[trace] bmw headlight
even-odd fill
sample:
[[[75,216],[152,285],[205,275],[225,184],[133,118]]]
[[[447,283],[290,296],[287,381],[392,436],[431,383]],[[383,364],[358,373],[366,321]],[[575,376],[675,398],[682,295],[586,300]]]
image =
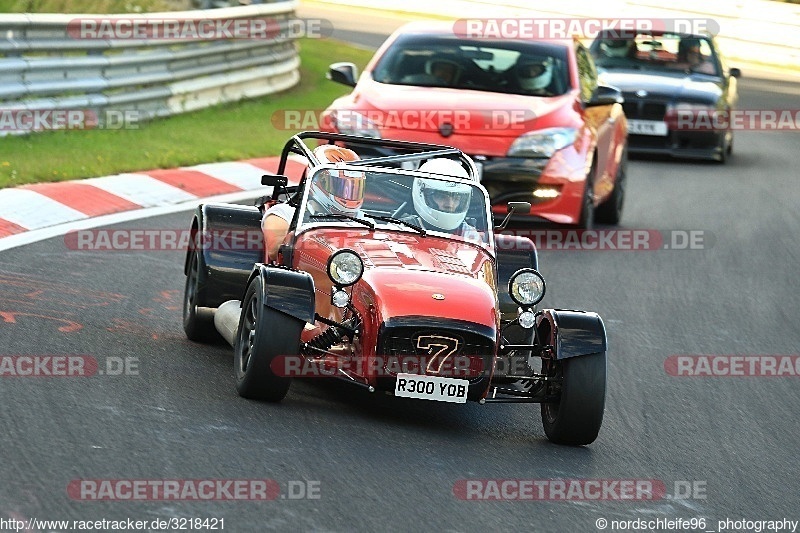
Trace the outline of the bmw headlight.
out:
[[[340,287],[344,287],[355,284],[362,276],[364,269],[363,263],[359,256],[352,250],[344,249],[338,251],[331,256],[328,262],[327,269],[329,277]]]
[[[529,307],[537,304],[544,297],[546,288],[544,279],[540,273],[534,269],[521,269],[512,276],[509,282],[509,293],[512,299],[518,304],[524,307]]]
[[[378,127],[374,122],[364,115],[358,112],[350,110],[336,110],[332,112],[330,117],[333,124],[339,133],[351,135],[355,135],[372,138],[381,138],[380,132]]]
[[[550,158],[556,151],[564,148],[574,143],[579,131],[575,128],[548,128],[538,131],[528,132],[515,139],[508,151],[507,155],[511,157],[529,157]]]

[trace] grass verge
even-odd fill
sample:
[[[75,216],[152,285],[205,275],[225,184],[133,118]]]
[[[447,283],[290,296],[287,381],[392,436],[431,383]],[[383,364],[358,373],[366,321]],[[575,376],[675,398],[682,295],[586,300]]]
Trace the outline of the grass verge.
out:
[[[141,124],[138,129],[61,131],[39,133],[21,137],[0,138],[0,188],[45,181],[58,181],[161,168],[171,168],[202,163],[234,160],[278,154],[289,135],[297,131],[276,129],[270,121],[274,114],[287,110],[323,110],[333,99],[349,92],[349,88],[325,79],[328,65],[335,61],[351,61],[363,68],[373,53],[328,39],[303,39],[301,43],[301,82],[293,88],[282,93],[215,107]]]

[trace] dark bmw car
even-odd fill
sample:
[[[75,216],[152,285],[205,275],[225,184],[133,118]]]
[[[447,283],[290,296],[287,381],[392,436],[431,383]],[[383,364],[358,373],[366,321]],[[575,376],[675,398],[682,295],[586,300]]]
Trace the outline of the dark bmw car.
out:
[[[600,33],[590,48],[599,71],[602,82],[622,90],[625,101],[623,107],[628,121],[629,153],[644,153],[696,159],[709,159],[724,163],[732,152],[733,133],[725,119],[738,102],[736,78],[741,75],[738,68],[728,68],[711,36],[649,31],[626,34]]]

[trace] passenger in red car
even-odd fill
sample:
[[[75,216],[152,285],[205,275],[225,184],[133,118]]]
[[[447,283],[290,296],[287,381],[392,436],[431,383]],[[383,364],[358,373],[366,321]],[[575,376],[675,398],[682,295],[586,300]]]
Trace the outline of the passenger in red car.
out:
[[[318,213],[338,213],[355,215],[359,211],[364,199],[365,176],[363,172],[341,171],[326,171],[315,177],[310,189],[309,208]],[[276,260],[279,248],[286,236],[297,206],[291,202],[277,204],[266,210],[262,219],[262,230],[264,234],[268,261]],[[321,145],[313,151],[320,163],[356,161],[361,158],[351,150],[333,145]]]

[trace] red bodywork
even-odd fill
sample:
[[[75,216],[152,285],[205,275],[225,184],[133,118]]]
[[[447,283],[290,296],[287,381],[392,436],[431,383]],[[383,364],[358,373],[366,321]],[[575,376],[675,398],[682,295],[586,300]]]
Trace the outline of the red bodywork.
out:
[[[358,252],[364,262],[365,270],[361,279],[349,289],[352,302],[362,320],[361,335],[358,342],[353,344],[354,353],[342,354],[355,357],[362,367],[357,376],[373,386],[377,377],[373,358],[386,354],[376,353],[380,327],[386,320],[407,317],[428,317],[470,322],[495,332],[495,343],[499,340],[500,315],[495,285],[495,260],[483,247],[458,240],[393,231],[371,231],[344,228],[315,228],[299,235],[294,244],[293,267],[309,273],[314,280],[317,314],[336,321],[343,321],[343,310],[331,305],[331,291],[333,284],[326,271],[328,258],[337,250],[345,248]],[[307,342],[321,333],[325,327],[318,322],[313,329],[307,327],[300,340]],[[444,299],[434,299],[434,293]]]
[[[577,128],[578,134],[574,143],[556,152],[546,163],[536,181],[537,186],[554,185],[560,192],[557,198],[550,199],[514,198],[534,203],[531,215],[562,224],[578,224],[581,214],[587,176],[596,158],[596,172],[593,178],[593,199],[596,206],[608,199],[613,188],[619,165],[623,163],[627,138],[627,127],[621,104],[588,107],[582,102],[576,47],[584,48],[579,43],[570,41],[559,43],[569,50],[568,57],[570,90],[564,95],[552,97],[527,96],[474,90],[387,84],[374,81],[371,73],[376,64],[397,38],[407,32],[422,34],[452,34],[452,23],[414,23],[398,30],[382,45],[365,69],[352,93],[334,101],[324,114],[321,130],[337,132],[330,119],[330,113],[335,110],[365,112],[371,118],[386,113],[400,114],[405,110],[417,112],[421,118],[428,111],[446,118],[442,110],[454,110],[469,117],[466,128],[456,129],[448,137],[439,132],[440,123],[432,127],[429,121],[420,120],[421,128],[379,127],[382,138],[395,139],[453,146],[479,161],[506,158],[512,144],[521,134],[556,127]],[[512,111],[507,116],[521,118],[501,127],[490,127],[486,118],[499,111]],[[505,201],[499,201],[492,209],[497,217],[506,214]],[[532,193],[534,186],[532,180],[528,195]],[[490,191],[493,201],[496,195]]]

